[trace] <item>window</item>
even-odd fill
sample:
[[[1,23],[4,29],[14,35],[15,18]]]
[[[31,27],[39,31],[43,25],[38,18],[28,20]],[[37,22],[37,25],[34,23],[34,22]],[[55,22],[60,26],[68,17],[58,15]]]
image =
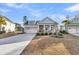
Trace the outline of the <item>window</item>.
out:
[[[52,31],[54,26],[52,25],[51,25],[51,29]]]
[[[5,31],[5,27],[2,27],[2,31]]]
[[[43,28],[44,26],[43,25],[39,25],[39,32],[43,32]]]
[[[49,29],[49,25],[45,25],[45,30],[48,30]]]

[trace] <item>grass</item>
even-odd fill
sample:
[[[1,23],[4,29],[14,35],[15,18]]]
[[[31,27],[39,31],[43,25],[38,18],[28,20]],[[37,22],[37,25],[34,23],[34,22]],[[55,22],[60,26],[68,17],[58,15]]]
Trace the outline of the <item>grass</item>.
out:
[[[70,34],[66,34],[68,35],[64,35],[64,38],[57,38],[49,36],[36,36],[29,44],[24,50],[21,54],[24,55],[70,55],[70,54],[74,55],[74,54],[78,55],[79,53],[79,37],[74,36]]]

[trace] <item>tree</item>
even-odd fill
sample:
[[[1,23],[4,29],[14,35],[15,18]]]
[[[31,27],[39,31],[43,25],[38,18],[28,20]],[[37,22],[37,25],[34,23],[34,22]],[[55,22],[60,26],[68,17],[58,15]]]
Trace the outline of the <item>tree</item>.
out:
[[[67,30],[67,25],[71,23],[70,20],[65,20],[61,22],[64,23],[65,27],[65,30]]]
[[[1,27],[2,25],[6,25],[6,21],[2,18],[4,17],[0,17],[0,30],[1,32]]]
[[[27,24],[28,24],[27,17],[28,16],[24,16],[23,19],[24,25]]]

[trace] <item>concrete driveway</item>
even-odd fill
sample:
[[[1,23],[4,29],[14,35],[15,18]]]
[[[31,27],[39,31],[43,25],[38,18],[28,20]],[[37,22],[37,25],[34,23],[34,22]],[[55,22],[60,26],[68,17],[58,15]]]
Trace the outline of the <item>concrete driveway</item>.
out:
[[[19,55],[24,49],[33,38],[33,36],[34,38],[37,32],[38,31],[34,30],[35,32],[34,33],[30,33],[31,31],[31,29],[27,31],[29,32],[29,33],[17,35],[18,36],[14,36],[6,38],[0,39],[0,54],[3,55]]]
[[[0,45],[10,44],[13,43],[17,43],[30,40],[35,34],[31,34],[27,33],[29,34],[23,34],[10,37],[2,39],[0,39]]]

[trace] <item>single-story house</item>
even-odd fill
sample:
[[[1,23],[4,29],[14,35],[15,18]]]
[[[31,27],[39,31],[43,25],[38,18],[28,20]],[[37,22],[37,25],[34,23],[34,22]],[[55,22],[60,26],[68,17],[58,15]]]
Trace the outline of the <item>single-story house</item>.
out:
[[[31,29],[33,33],[33,30],[37,30],[39,32],[44,32],[53,33],[57,32],[58,28],[58,23],[51,19],[52,18],[46,17],[40,21],[28,21],[27,19],[28,23],[29,24],[25,24],[24,27],[24,31],[27,32],[27,30]]]

